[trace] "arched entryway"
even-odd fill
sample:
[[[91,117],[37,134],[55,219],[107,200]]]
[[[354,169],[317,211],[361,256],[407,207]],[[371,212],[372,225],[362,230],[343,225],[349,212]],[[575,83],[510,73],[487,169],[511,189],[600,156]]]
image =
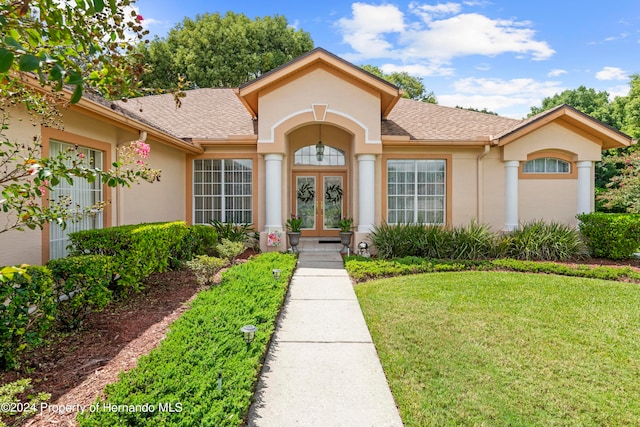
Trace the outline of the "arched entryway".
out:
[[[349,167],[348,154],[353,136],[337,127],[325,124],[310,124],[300,128],[288,135],[291,155],[291,187],[290,194],[291,212],[303,218],[302,237],[316,237],[337,236],[339,229],[338,223],[342,217],[350,216],[349,181],[348,169]]]

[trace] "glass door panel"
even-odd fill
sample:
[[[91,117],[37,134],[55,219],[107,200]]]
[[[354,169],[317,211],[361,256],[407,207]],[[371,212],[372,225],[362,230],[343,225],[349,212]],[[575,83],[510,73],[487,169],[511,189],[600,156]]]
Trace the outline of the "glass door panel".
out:
[[[302,230],[316,230],[316,219],[317,215],[316,208],[316,176],[296,176],[296,207],[295,212],[302,217]]]
[[[323,192],[324,196],[323,205],[323,230],[337,230],[339,227],[339,222],[343,214],[343,176],[323,176]]]

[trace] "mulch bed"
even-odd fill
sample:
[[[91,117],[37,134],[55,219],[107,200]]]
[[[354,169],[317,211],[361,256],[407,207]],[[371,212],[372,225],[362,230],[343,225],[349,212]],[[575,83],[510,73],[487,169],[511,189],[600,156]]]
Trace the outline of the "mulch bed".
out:
[[[89,314],[81,329],[65,335],[59,334],[48,344],[23,355],[23,362],[19,371],[0,373],[0,382],[5,383],[26,377],[32,379],[33,391],[51,393],[51,402],[80,384],[89,376],[112,360],[126,345],[140,336],[149,328],[177,309],[201,289],[191,271],[172,271],[153,275],[144,282],[145,289],[139,293],[133,293],[124,300],[113,302],[101,312]]]

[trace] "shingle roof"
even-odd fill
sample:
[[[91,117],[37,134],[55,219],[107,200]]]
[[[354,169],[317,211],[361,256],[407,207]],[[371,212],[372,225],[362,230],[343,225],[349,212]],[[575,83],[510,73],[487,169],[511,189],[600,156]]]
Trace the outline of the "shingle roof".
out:
[[[382,135],[393,135],[408,136],[413,140],[444,141],[472,141],[493,136],[512,128],[520,123],[521,121],[504,117],[461,109],[448,107],[406,99],[401,99],[389,115],[387,120],[382,122]]]
[[[132,112],[161,129],[183,138],[202,139],[226,139],[231,135],[255,135],[256,131],[253,120],[232,89],[220,88],[204,88],[187,91],[187,96],[182,99],[182,107],[176,108],[172,94],[148,96],[115,102],[117,106],[127,111]]]
[[[190,90],[182,101],[182,107],[176,108],[171,94],[144,97],[115,102],[119,107],[153,124],[160,129],[183,138],[204,139],[225,139],[232,135],[256,135],[255,123],[232,89],[215,88]],[[409,136],[411,140],[450,141],[468,141],[499,134],[512,129],[519,125],[521,121],[503,117],[405,99],[401,99],[381,126],[382,135]]]

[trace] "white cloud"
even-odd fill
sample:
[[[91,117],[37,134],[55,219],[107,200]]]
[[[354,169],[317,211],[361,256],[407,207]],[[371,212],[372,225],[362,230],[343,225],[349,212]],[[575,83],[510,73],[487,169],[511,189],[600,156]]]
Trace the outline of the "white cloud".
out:
[[[454,94],[437,94],[438,102],[443,105],[450,106],[474,107],[479,109],[486,108],[493,111],[516,118],[521,118],[529,112],[531,106],[541,104],[542,99],[551,96],[564,90],[559,82],[551,81],[540,82],[530,78],[524,78],[507,80],[479,78],[465,78],[454,82]],[[519,109],[522,113],[513,113],[514,109]]]
[[[598,80],[624,80],[628,79],[627,72],[620,68],[616,67],[605,66],[604,68],[596,73],[595,76]]]
[[[617,85],[619,86],[615,86],[605,89],[609,93],[609,97],[611,101],[612,100],[616,98],[614,97],[621,97],[628,96],[629,94],[630,86],[628,85]]]
[[[546,75],[549,77],[557,77],[561,75],[569,73],[566,70],[562,69],[553,69]]]
[[[395,5],[386,5],[376,6],[363,3],[354,3],[352,6],[352,19],[342,18],[337,21],[337,25],[343,33],[343,40],[351,46],[363,58],[369,58],[388,57],[392,56],[393,45],[383,37],[387,33],[400,33],[404,31],[405,27],[403,14]]]
[[[348,56],[352,59],[389,58],[401,58],[406,61],[420,62],[427,61],[441,64],[450,62],[453,58],[474,55],[494,56],[506,53],[514,53],[523,58],[529,57],[536,61],[550,58],[555,52],[546,42],[535,39],[535,33],[529,22],[506,19],[492,19],[477,13],[459,13],[462,6],[458,3],[446,3],[435,5],[420,5],[412,2],[408,9],[420,16],[421,21],[411,21],[397,6],[388,4],[376,5],[355,2],[352,6],[352,17],[338,20],[337,25],[342,34],[344,40],[356,53]],[[453,15],[443,19],[442,15]]]
[[[380,67],[384,73],[402,72],[407,72],[409,75],[419,77],[442,76],[450,76],[454,74],[454,69],[449,67],[445,67],[439,64],[419,64],[407,65],[385,64]]]
[[[421,17],[424,22],[431,22],[433,18],[440,16],[460,13],[461,8],[461,4],[457,3],[439,3],[435,5],[424,4],[420,5],[415,2],[409,3],[409,10],[418,16]]]
[[[533,60],[542,60],[550,58],[555,52],[548,44],[534,39],[535,32],[523,23],[510,20],[494,20],[480,14],[472,13],[470,14],[460,14],[450,18],[431,22],[428,29],[417,30],[410,30],[400,39],[408,46],[405,50],[409,55],[417,57],[428,57],[435,60],[448,61],[455,57],[474,55],[494,56],[509,52],[531,55]]]
[[[480,71],[487,71],[491,69],[491,65],[487,63],[479,63],[475,68]]]

